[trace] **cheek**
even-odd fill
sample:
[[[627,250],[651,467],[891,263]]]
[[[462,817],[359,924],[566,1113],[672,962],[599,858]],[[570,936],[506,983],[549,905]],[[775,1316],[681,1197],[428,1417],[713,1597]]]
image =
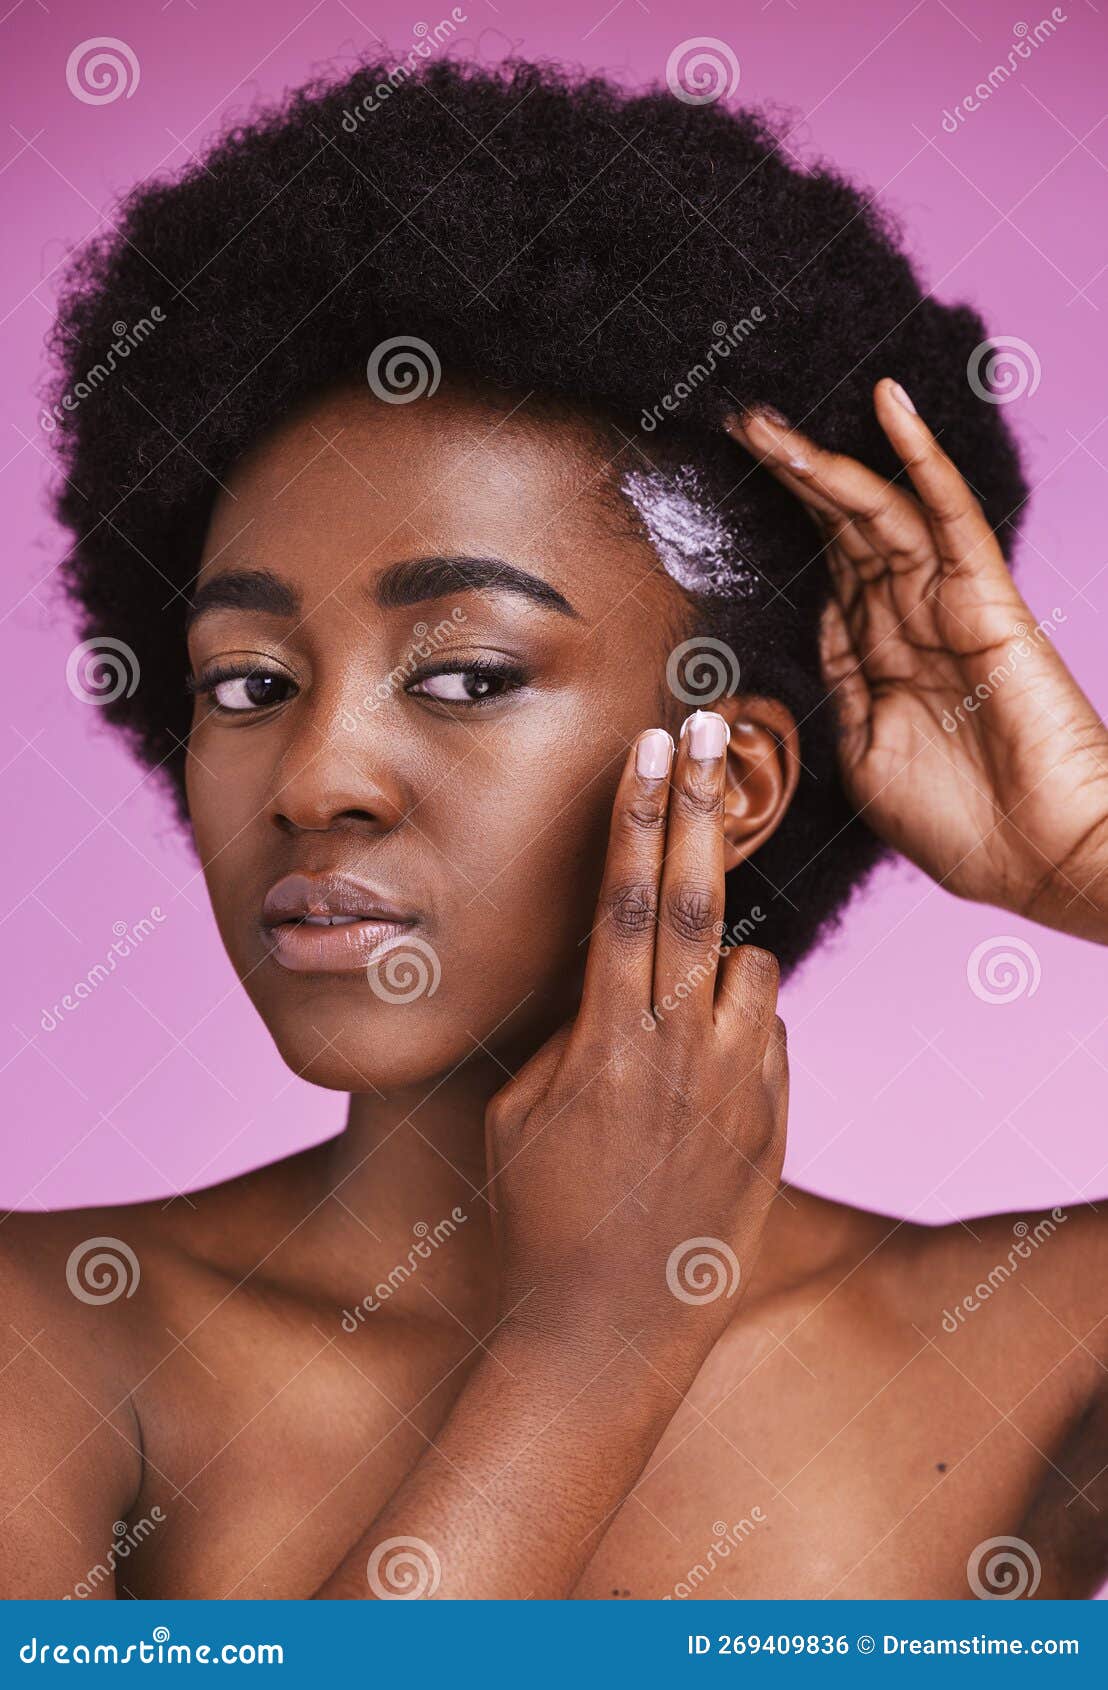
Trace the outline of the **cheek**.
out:
[[[468,837],[464,852],[450,854],[479,890],[468,890],[471,909],[495,946],[509,945],[518,958],[518,972],[538,976],[554,962],[561,968],[576,961],[582,938],[591,929],[607,844],[612,803],[622,766],[623,741],[598,747],[582,758],[580,738],[555,748],[531,766],[518,762],[506,771],[502,783],[481,802],[475,799],[471,815],[477,826]]]
[[[186,797],[194,839],[216,919],[225,943],[231,948],[236,890],[241,898],[252,836],[251,819],[256,816],[262,804],[242,769],[232,776],[228,770],[191,752],[186,762]]]

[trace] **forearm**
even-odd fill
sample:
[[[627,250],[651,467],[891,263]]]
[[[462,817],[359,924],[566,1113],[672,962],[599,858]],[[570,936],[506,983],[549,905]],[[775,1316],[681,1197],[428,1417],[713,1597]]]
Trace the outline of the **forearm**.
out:
[[[611,1332],[601,1343],[572,1350],[543,1348],[532,1338],[499,1338],[477,1365],[438,1436],[368,1530],[316,1594],[320,1598],[362,1599],[417,1592],[439,1598],[562,1598],[570,1595],[595,1547],[595,1536],[635,1483],[696,1370],[686,1362],[666,1366],[667,1381]]]

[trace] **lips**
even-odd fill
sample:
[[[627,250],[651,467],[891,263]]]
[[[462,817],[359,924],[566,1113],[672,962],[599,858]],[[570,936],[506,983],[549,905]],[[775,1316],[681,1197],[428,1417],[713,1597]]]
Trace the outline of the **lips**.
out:
[[[398,944],[418,923],[418,918],[398,906],[378,890],[346,874],[298,872],[284,877],[271,888],[263,902],[262,923],[273,961],[294,972],[341,973],[363,971],[372,960]]]

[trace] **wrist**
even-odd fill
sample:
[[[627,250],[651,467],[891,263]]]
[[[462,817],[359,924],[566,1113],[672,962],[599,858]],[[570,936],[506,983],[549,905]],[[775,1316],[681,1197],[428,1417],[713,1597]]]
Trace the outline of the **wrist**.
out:
[[[526,1319],[513,1317],[502,1323],[488,1346],[480,1368],[494,1386],[512,1380],[512,1395],[533,1400],[566,1424],[579,1427],[602,1422],[633,1435],[637,1430],[660,1429],[667,1424],[703,1363],[705,1347],[701,1342],[668,1342],[663,1348],[644,1334],[592,1316],[579,1322],[566,1318],[547,1324],[533,1313]]]

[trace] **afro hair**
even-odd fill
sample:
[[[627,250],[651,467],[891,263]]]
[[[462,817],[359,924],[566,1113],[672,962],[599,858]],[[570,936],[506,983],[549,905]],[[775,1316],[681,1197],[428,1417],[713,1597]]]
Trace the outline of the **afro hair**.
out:
[[[790,968],[829,926],[882,849],[848,802],[837,771],[835,708],[820,680],[817,635],[830,580],[810,523],[795,501],[721,434],[726,413],[770,403],[827,447],[850,454],[890,478],[904,474],[873,417],[872,386],[884,374],[902,381],[972,486],[1008,554],[1026,492],[1016,447],[997,408],[972,394],[966,363],[988,337],[977,313],[926,296],[891,218],[831,167],[797,165],[767,117],[658,90],[632,94],[601,78],[516,61],[491,70],[443,58],[399,77],[380,62],[301,90],[224,135],[177,179],[140,184],[124,201],[109,231],[72,261],[53,341],[54,367],[44,424],[53,432],[63,473],[56,508],[74,538],[63,569],[87,638],[121,640],[135,652],[142,684],[104,706],[143,760],[166,778],[181,807],[189,718],[184,618],[218,484],[247,446],[314,392],[365,375],[367,354],[393,335],[426,340],[449,373],[480,386],[536,395],[604,420],[631,463],[691,465],[752,566],[741,594],[695,601],[696,626],[741,648],[743,689],[782,698],[800,723],[801,782],[785,823],[749,864],[729,875],[728,918],[737,923],[759,909],[759,938]],[[102,379],[124,357],[125,373]]]

